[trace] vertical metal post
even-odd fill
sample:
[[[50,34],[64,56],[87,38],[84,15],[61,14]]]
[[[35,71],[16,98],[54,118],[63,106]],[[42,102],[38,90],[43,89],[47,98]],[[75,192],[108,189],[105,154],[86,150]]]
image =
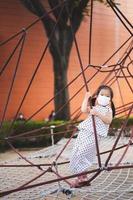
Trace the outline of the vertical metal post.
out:
[[[54,130],[55,126],[53,125],[50,126],[51,139],[52,146],[54,146],[55,142],[54,141]]]

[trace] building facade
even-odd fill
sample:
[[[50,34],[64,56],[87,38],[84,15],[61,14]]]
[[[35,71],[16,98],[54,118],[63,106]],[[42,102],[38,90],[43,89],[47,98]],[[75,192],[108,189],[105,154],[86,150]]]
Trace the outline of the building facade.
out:
[[[91,64],[94,65],[102,65],[128,38],[130,34],[116,16],[113,12],[111,8],[94,1],[92,34],[92,41]],[[9,120],[13,118],[21,101],[35,69],[37,65],[47,41],[48,41],[43,27],[41,22],[39,22],[31,28],[26,34],[26,39],[15,81],[5,118]],[[52,97],[54,89],[52,59],[48,50],[42,62],[31,87],[26,97],[23,105],[21,111],[27,119],[29,117],[34,113]],[[0,7],[1,18],[0,23],[0,42],[4,41],[12,35],[18,32],[33,22],[37,17],[31,13],[17,0],[0,0]],[[0,77],[0,117],[2,117],[12,80],[16,64],[19,51],[18,50]],[[89,43],[89,17],[85,16],[79,29],[76,35],[84,68],[88,65]],[[117,107],[118,106],[122,105],[121,95],[119,89],[120,87],[123,98],[123,102],[126,103],[131,102],[133,99],[132,93],[125,80],[121,78],[119,80],[119,86],[117,81],[112,85],[114,92],[114,101]],[[68,82],[75,78],[81,71],[75,45],[73,44],[69,62],[68,78]],[[11,53],[18,41],[20,37],[19,35],[12,40],[0,47],[0,61],[1,69],[7,59]],[[119,7],[121,10],[131,23],[133,22],[133,5],[132,0],[119,0]],[[108,73],[99,73],[88,85],[91,92],[93,93]],[[42,120],[47,118],[54,106],[53,102],[52,102],[32,119]],[[84,89],[71,101],[71,112],[73,112],[81,105],[85,89]],[[71,98],[84,83],[82,76],[69,87],[69,94]],[[116,63],[129,45],[129,41],[111,60],[108,64],[110,65]],[[85,73],[87,80],[95,73],[95,69],[89,68]],[[133,80],[129,79],[131,85],[133,85]],[[113,72],[112,77],[115,76]]]

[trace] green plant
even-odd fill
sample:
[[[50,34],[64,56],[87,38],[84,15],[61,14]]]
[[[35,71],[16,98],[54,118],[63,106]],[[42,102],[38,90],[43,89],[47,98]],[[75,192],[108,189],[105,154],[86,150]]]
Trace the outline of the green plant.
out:
[[[69,123],[69,121],[68,121],[57,120],[48,122],[44,121],[28,121],[28,122],[24,124],[24,123],[20,121],[16,121],[14,124],[12,131],[12,136],[14,136],[22,134],[34,130],[34,133],[30,133],[29,135],[25,135],[24,137],[19,137],[13,140],[11,140],[11,143],[17,148],[25,148],[42,147],[46,147],[51,145],[51,143],[50,126],[54,125],[56,127],[53,130],[55,134],[54,137],[55,143],[57,142],[63,137],[69,138],[72,133],[74,126]],[[2,128],[0,132],[0,151],[5,151],[3,150],[9,149],[9,146],[4,139],[5,138],[10,136],[9,132],[9,128],[11,124],[11,122],[10,121],[6,121],[5,123],[4,121]],[[109,132],[109,135],[115,135],[116,131],[121,128],[122,125],[124,121],[124,117],[120,119],[114,119],[111,125],[111,128]],[[128,119],[128,120],[126,128],[124,131],[125,136],[129,136],[130,134],[131,126],[133,126],[133,117],[132,117]],[[40,128],[44,127],[44,129]],[[77,122],[78,123],[81,121]]]

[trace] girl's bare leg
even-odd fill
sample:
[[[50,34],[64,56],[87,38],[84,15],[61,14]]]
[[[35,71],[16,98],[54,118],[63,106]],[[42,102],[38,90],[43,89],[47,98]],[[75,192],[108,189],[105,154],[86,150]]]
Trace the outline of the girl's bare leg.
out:
[[[80,175],[82,176],[78,176],[72,184],[72,187],[75,187],[81,185],[79,184],[88,180],[88,179],[87,175]]]
[[[82,175],[77,178],[81,181],[81,182],[89,180],[88,179],[88,178],[86,174],[84,175]]]

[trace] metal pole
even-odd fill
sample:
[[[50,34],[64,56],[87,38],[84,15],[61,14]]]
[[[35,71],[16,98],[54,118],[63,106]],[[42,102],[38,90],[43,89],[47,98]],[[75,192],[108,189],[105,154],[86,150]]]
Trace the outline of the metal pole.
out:
[[[52,130],[56,127],[53,125],[50,126],[51,139],[52,146],[54,146],[55,143],[54,138],[54,130]]]

